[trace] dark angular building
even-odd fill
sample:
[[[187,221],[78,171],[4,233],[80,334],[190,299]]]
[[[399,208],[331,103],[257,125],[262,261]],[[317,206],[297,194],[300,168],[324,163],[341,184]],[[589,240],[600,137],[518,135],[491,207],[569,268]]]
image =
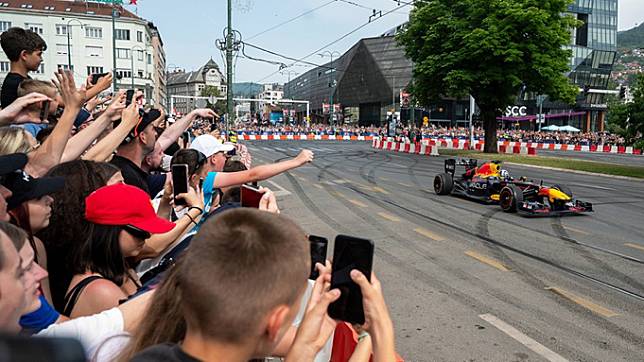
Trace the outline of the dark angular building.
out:
[[[395,33],[403,28],[404,24],[378,37],[363,39],[333,62],[306,72],[285,85],[285,98],[309,100],[311,104],[311,117],[313,122],[329,122],[331,117],[323,104],[336,103],[342,105],[336,120],[364,125],[382,125],[389,111],[394,110],[401,112],[401,119],[421,124],[424,117],[428,117],[431,122],[449,126],[467,125],[469,100],[445,98],[432,103],[431,109],[420,109],[409,107],[400,107],[400,93],[411,81],[413,63],[405,56],[403,48],[398,45],[394,37]],[[585,131],[603,131],[610,75],[616,57],[617,11],[617,0],[577,0],[569,8],[569,13],[582,22],[583,26],[571,30],[571,48],[570,70],[568,76],[581,90],[574,107],[558,102],[552,102],[546,97],[543,105],[546,121],[541,125],[571,125]],[[528,93],[517,99],[516,108],[524,107],[524,114],[506,116],[498,118],[505,127],[536,128],[536,115],[539,111],[536,95]],[[299,108],[298,113],[302,117],[303,109]]]

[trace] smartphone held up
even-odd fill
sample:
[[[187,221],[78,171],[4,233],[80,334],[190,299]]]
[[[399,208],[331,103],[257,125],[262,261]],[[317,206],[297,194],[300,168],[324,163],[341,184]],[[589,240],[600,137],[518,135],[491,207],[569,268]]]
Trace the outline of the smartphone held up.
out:
[[[363,297],[360,287],[351,278],[350,274],[353,269],[361,271],[370,282],[371,278],[372,267],[373,263],[374,244],[371,240],[342,235],[338,235],[335,240],[331,282],[331,289],[339,289],[341,294],[338,300],[330,304],[328,311],[330,317],[354,324],[364,324],[365,320],[363,305]]]
[[[179,198],[176,197],[180,194],[188,192],[188,164],[176,164],[172,166],[172,170],[171,168],[174,194],[174,202],[176,206],[181,206],[186,205],[185,199]]]

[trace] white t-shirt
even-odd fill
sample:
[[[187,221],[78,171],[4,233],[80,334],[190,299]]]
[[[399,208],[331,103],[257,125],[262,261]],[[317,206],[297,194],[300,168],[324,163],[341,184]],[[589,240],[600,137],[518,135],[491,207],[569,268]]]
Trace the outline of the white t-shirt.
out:
[[[39,337],[60,337],[73,338],[80,341],[86,351],[86,355],[91,357],[106,339],[120,333],[124,333],[124,321],[122,313],[119,308],[113,308],[94,315],[76,318],[62,323],[50,325],[48,328],[41,331],[34,336]]]

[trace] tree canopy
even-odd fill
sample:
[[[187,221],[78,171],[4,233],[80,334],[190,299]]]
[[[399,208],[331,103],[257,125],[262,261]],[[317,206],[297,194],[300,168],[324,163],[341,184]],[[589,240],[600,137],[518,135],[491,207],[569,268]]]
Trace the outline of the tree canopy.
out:
[[[644,149],[644,74],[640,74],[636,79],[636,81],[631,91],[633,95],[633,102],[626,103],[618,102],[613,102],[609,105],[608,120],[609,129],[613,132],[623,136],[628,144],[640,149]]]
[[[427,105],[442,96],[462,97],[470,94],[474,96],[479,107],[486,134],[485,152],[496,152],[497,115],[507,106],[514,104],[521,89],[538,94],[547,94],[552,99],[573,103],[579,90],[572,85],[566,76],[569,69],[570,50],[564,47],[570,43],[572,30],[577,26],[577,20],[564,14],[571,1],[567,0],[419,0],[414,3],[408,27],[398,35],[398,40],[405,48],[406,54],[414,63],[414,78],[410,88],[416,99]]]

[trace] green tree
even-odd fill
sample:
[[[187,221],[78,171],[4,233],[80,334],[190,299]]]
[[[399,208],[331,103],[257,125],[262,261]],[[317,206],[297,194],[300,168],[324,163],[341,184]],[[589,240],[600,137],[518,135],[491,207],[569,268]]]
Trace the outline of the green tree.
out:
[[[644,74],[640,74],[634,81],[631,91],[634,97],[633,102],[625,103],[617,100],[609,103],[609,108],[607,116],[608,129],[612,132],[620,135],[625,138],[628,145],[632,145],[637,148],[644,150]]]
[[[576,27],[578,22],[570,16],[562,16],[571,0],[418,0],[414,4],[407,29],[398,35],[398,40],[405,48],[406,54],[415,64],[411,89],[417,99],[426,105],[442,96],[464,97],[470,94],[474,96],[480,109],[485,131],[485,152],[497,152],[497,115],[509,105],[514,104],[521,89],[539,94],[548,94],[551,98],[573,103],[578,92],[565,75],[569,68],[570,50],[563,48],[570,42],[571,30]]]
[[[209,100],[207,103],[207,108],[214,110],[217,114],[221,115],[226,113],[226,106],[227,102],[224,100],[217,100],[213,105]],[[201,92],[201,96],[206,97],[221,97],[220,92],[218,87],[214,86],[206,86]]]

